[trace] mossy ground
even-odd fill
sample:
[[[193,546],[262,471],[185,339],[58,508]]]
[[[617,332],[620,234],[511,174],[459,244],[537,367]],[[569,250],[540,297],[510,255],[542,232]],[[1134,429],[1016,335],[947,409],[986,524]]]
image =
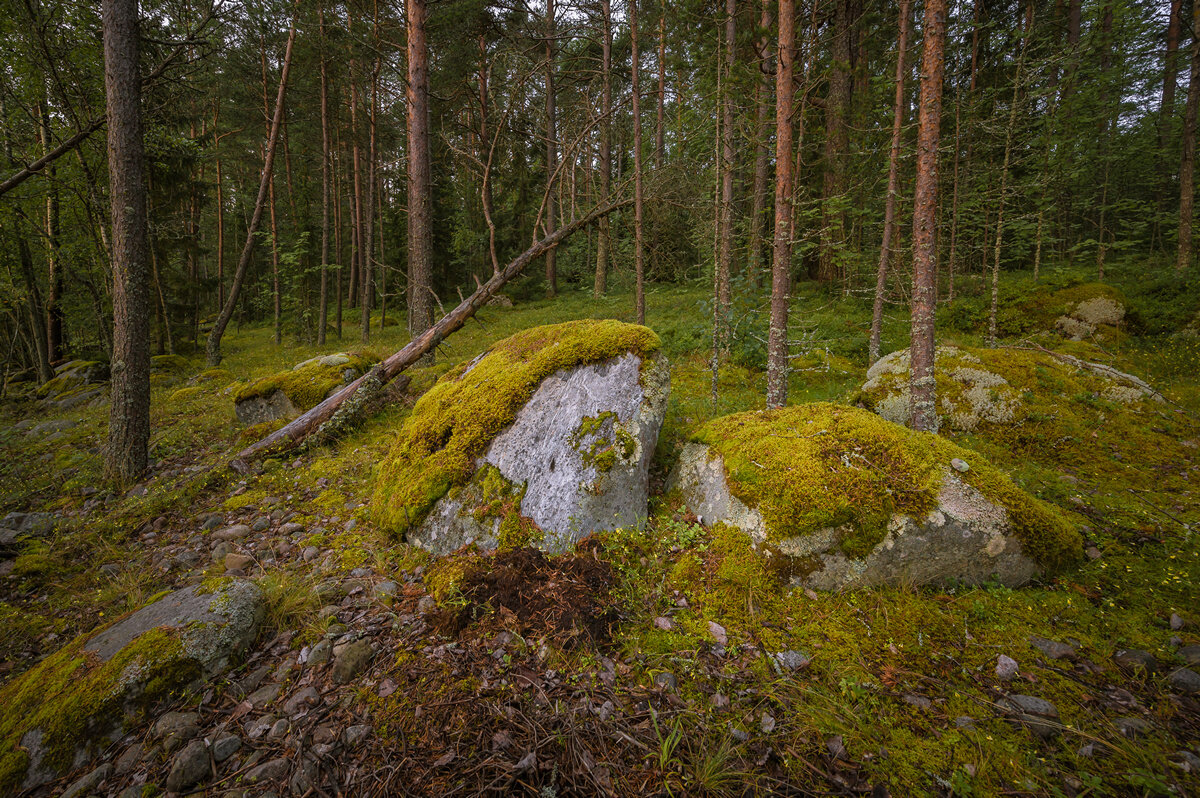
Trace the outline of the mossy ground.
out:
[[[724,794],[780,789],[780,779],[817,795],[836,788],[829,776],[887,785],[892,794],[1151,795],[1200,791],[1200,784],[1168,763],[1173,751],[1197,746],[1200,730],[1194,703],[1172,697],[1161,676],[1131,681],[1110,662],[1117,648],[1142,648],[1173,663],[1172,635],[1200,644],[1200,560],[1194,532],[1200,513],[1196,495],[1200,402],[1200,341],[1170,337],[1170,318],[1191,319],[1200,293],[1144,280],[1144,269],[1112,270],[1131,307],[1130,337],[1106,349],[1107,362],[1147,379],[1171,401],[1117,412],[1095,397],[1068,406],[1092,408],[1064,440],[1037,437],[1035,424],[1024,425],[1022,441],[948,430],[943,436],[991,461],[1024,490],[1062,509],[1083,514],[1085,539],[1103,554],[1024,590],[988,586],[940,591],[893,588],[835,594],[787,593],[738,532],[697,527],[660,496],[646,529],[606,534],[600,554],[616,568],[620,619],[610,647],[544,652],[560,679],[583,688],[599,682],[604,656],[618,661],[614,698],[637,706],[660,695],[650,688],[654,675],[669,670],[679,678],[677,717],[685,742],[667,746],[673,728],[660,724],[663,752],[635,748],[613,768],[616,787]],[[69,639],[145,602],[175,579],[152,566],[155,551],[140,542],[142,529],[157,519],[182,539],[194,534],[205,512],[286,506],[310,532],[298,542],[332,550],[334,574],[368,563],[383,575],[424,568],[425,589],[452,605],[457,581],[479,555],[469,553],[432,562],[372,523],[373,473],[420,394],[448,369],[524,328],[576,318],[633,319],[632,297],[568,294],[507,309],[489,307],[445,344],[434,367],[415,373],[409,398],[372,416],[346,437],[240,477],[222,465],[239,443],[231,406],[236,381],[248,383],[345,344],[320,349],[290,341],[276,348],[269,323],[229,333],[222,373],[186,373],[152,390],[154,472],[144,495],[108,492],[99,475],[107,405],[47,412],[31,401],[0,405],[0,511],[50,509],[66,519],[45,546],[27,551],[35,567],[0,579],[1,621],[0,680],[7,681],[38,663],[63,664],[52,652]],[[748,336],[721,369],[715,406],[706,350],[712,336],[706,284],[649,291],[646,316],[672,363],[672,391],[652,473],[661,481],[682,443],[713,417],[762,408],[766,379]],[[790,403],[846,399],[864,380],[869,302],[800,283],[792,310],[816,345],[792,374]],[[500,720],[518,696],[481,699],[479,679],[413,650],[408,675],[390,699],[370,699],[381,736],[431,728],[417,707],[494,707]],[[1055,702],[1067,728],[1048,744],[996,717],[994,704],[1006,691],[1033,694]],[[311,624],[311,589],[298,575],[270,591],[295,610],[278,623]],[[1094,671],[1046,659],[1026,642],[1030,634],[1076,642]],[[79,422],[52,438],[26,435],[11,424],[32,415]],[[778,673],[762,652],[802,649],[814,660],[803,672]],[[947,343],[978,347],[987,325],[941,326]],[[1131,713],[1152,722],[1152,732],[1127,741],[1111,720]],[[890,314],[884,328],[884,352],[907,346],[907,322]],[[390,353],[406,341],[403,325],[373,331],[372,347]],[[1020,662],[1018,682],[1002,683],[993,673],[1000,652]],[[962,279],[956,304],[982,302],[987,293]],[[1110,687],[1128,689],[1139,702],[1135,711],[1109,701]],[[712,655],[711,620],[729,635],[724,658]],[[475,752],[475,737],[455,740],[462,772]],[[1051,386],[1046,413],[1063,415],[1063,389]],[[849,760],[831,760],[825,743],[840,734]],[[546,719],[564,717],[521,698],[520,711]],[[509,647],[514,656],[538,650],[532,639]],[[752,735],[747,744],[731,741],[730,725]],[[1189,622],[1180,632],[1168,628],[1172,612]],[[762,732],[763,712],[778,720],[774,731]],[[1078,751],[1092,741],[1103,753],[1089,758]],[[98,570],[106,562],[124,566],[115,577]],[[956,726],[961,714],[975,717],[974,729]],[[729,697],[729,709],[714,707],[713,693]],[[1035,290],[1006,277],[1005,290]],[[346,325],[346,340],[359,340],[358,327]]]

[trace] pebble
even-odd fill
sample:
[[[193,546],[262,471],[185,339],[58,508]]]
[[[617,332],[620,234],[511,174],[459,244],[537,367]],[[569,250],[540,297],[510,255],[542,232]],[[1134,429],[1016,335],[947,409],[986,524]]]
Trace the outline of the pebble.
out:
[[[678,683],[677,677],[672,673],[668,671],[663,671],[654,676],[653,681],[656,686],[662,689],[672,691],[676,690]]]
[[[961,473],[965,473],[970,470],[969,464],[965,461],[959,458],[953,458],[951,461],[951,466],[957,471]]]
[[[771,733],[776,727],[776,720],[773,715],[763,712],[760,719],[760,729],[765,734]]]
[[[331,674],[333,681],[338,684],[346,684],[356,677],[367,667],[374,655],[374,650],[370,642],[366,640],[359,640],[348,645],[334,661]]]
[[[193,740],[174,758],[171,768],[165,782],[166,789],[171,792],[181,792],[202,780],[205,776],[210,774],[211,770],[209,759],[208,747],[203,740]]]
[[[211,514],[206,519],[201,526],[202,531],[211,531],[221,526],[223,522],[222,516],[218,514]]]
[[[955,718],[955,725],[957,728],[970,729],[975,729],[975,719],[969,716],[959,716]]]
[[[1178,750],[1172,756],[1172,764],[1187,773],[1200,773],[1200,756],[1186,750]]]
[[[253,708],[258,709],[268,706],[276,699],[280,691],[280,684],[268,684],[256,690],[247,697]]]
[[[1019,667],[1017,661],[1001,653],[998,658],[995,672],[998,678],[1005,681],[1011,680],[1017,675]]]
[[[268,736],[273,739],[281,739],[286,735],[290,728],[289,720],[281,718],[274,723],[271,728]]]
[[[133,770],[141,760],[144,749],[141,742],[132,745],[125,750],[115,762],[114,771],[120,776]]]
[[[932,704],[931,700],[923,696],[909,693],[903,696],[902,700],[906,703],[921,710],[928,710],[932,708]]]
[[[1077,656],[1077,649],[1071,644],[1052,640],[1034,635],[1029,638],[1029,644],[1050,659],[1055,660],[1061,659],[1072,660]]]
[[[238,540],[249,535],[251,531],[250,527],[244,524],[238,524],[223,529],[213,533],[212,537],[217,540],[228,541]]]
[[[259,516],[252,521],[251,530],[257,532],[264,531],[270,527],[270,516]]]
[[[310,707],[319,703],[321,698],[319,691],[315,687],[309,686],[300,690],[290,697],[283,705],[283,709],[286,714],[293,716]]]
[[[395,596],[399,588],[398,584],[393,581],[383,581],[375,586],[374,591],[375,596],[380,599],[387,599]]]
[[[260,781],[276,781],[284,777],[290,769],[290,765],[287,759],[277,758],[257,765],[245,774],[245,780],[252,783]]]
[[[794,671],[802,669],[808,666],[812,659],[802,652],[795,650],[788,650],[780,652],[771,652],[767,655],[778,671]]]
[[[76,780],[61,794],[60,798],[80,798],[92,792],[112,774],[112,764],[105,763]]]
[[[257,739],[267,733],[275,723],[277,719],[274,715],[266,715],[250,724],[246,729],[247,735],[250,739]]]
[[[310,651],[307,660],[308,667],[315,667],[329,661],[332,653],[332,645],[328,639],[322,639],[315,644]]]
[[[199,733],[198,723],[200,715],[190,712],[168,712],[163,715],[155,722],[152,732],[153,736],[163,741],[164,750],[169,753],[180,747],[186,742]]]
[[[1144,650],[1130,649],[1123,649],[1117,651],[1113,658],[1114,662],[1123,670],[1130,673],[1137,673],[1142,672],[1152,674],[1157,672],[1158,664],[1154,656]]]
[[[224,566],[227,571],[237,570],[244,573],[249,571],[254,562],[254,558],[248,555],[235,553],[228,553],[224,559]]]
[[[717,644],[721,646],[726,646],[728,642],[726,629],[721,625],[713,621],[708,621],[708,630]]]
[[[212,562],[223,562],[228,554],[230,553],[230,547],[228,543],[223,541],[218,541],[212,548]]]
[[[1182,617],[1176,613],[1172,613],[1169,620],[1169,626],[1172,631],[1178,631],[1184,628],[1185,623]]]
[[[1141,718],[1135,717],[1120,717],[1113,720],[1113,723],[1121,734],[1127,738],[1133,739],[1148,733],[1152,730],[1151,724]]]
[[[740,743],[745,743],[750,739],[748,733],[731,725],[730,728],[730,733],[734,740]]]
[[[310,545],[303,550],[302,555],[302,559],[307,562],[311,562],[319,557],[320,551],[318,547]]]
[[[342,740],[344,745],[348,748],[354,748],[362,742],[372,733],[373,729],[370,725],[361,724],[347,727],[342,734]]]
[[[1179,648],[1176,653],[1187,665],[1200,665],[1200,645],[1188,645]]]
[[[289,522],[282,525],[279,530],[280,534],[285,535],[295,535],[304,531],[304,525],[294,522]]]
[[[437,603],[433,597],[428,595],[424,595],[418,600],[417,607],[417,611],[422,614],[429,614],[433,612],[437,609]]]
[[[665,631],[671,631],[675,625],[669,618],[662,616],[654,618],[654,626],[659,629]]]
[[[711,698],[711,703],[714,709],[718,711],[727,711],[730,707],[730,702],[729,697],[721,693],[714,693]]]
[[[242,739],[238,736],[233,734],[229,734],[217,738],[212,745],[212,754],[215,761],[221,762],[227,759],[242,747]]]
[[[1179,668],[1171,673],[1169,677],[1169,682],[1172,688],[1178,692],[1190,695],[1200,694],[1200,675],[1194,671],[1187,668]]]
[[[1086,556],[1091,560],[1099,559],[1102,555],[1101,551],[1097,547],[1093,546],[1089,546],[1085,552]]]
[[[1037,697],[1017,694],[1012,694],[1001,700],[999,706],[1012,720],[1021,724],[1043,739],[1050,739],[1061,733],[1058,722],[1059,716],[1057,708],[1050,702]]]

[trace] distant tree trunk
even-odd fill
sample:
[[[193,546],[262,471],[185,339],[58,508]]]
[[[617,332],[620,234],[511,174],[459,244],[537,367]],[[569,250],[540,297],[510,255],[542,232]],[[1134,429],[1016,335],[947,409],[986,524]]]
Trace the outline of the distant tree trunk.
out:
[[[1015,70],[1009,117],[1006,133],[1004,155],[1001,175],[1000,194],[998,202],[994,252],[991,279],[991,300],[989,316],[988,343],[990,347],[996,347],[999,282],[999,272],[1005,219],[1004,215],[1014,134],[1020,102],[1021,82],[1025,57],[1033,27],[1034,11],[1033,0],[1029,0],[1026,13],[1025,30]]]
[[[912,304],[911,366],[912,428],[921,431],[936,431],[938,426],[936,407],[934,314],[936,307],[936,241],[938,158],[946,28],[946,0],[926,0],[924,22],[924,43],[921,70],[916,177],[914,193],[913,234],[912,238],[914,269]]]
[[[113,270],[114,344],[111,374],[111,404],[104,472],[108,479],[122,486],[139,478],[147,469],[150,428],[150,354],[149,350],[150,272],[147,255],[147,221],[140,100],[141,80],[138,69],[139,27],[137,0],[104,0],[102,7],[105,78],[108,125],[108,154],[112,224]]]
[[[655,170],[661,170],[665,159],[665,134],[664,127],[665,105],[666,67],[666,45],[665,22],[667,10],[666,0],[662,0],[660,6],[657,59],[658,80],[655,139]]]
[[[357,82],[354,76],[356,72],[356,59],[350,59],[350,108],[351,124],[350,128],[352,155],[352,192],[351,207],[352,249],[350,277],[348,291],[348,303],[351,308],[357,307],[361,293],[360,284],[364,266],[364,257],[362,167],[361,150],[359,140],[358,111],[359,99]],[[351,4],[347,4],[348,10]]]
[[[611,118],[612,110],[612,27],[611,0],[600,0],[603,31],[602,40],[602,119],[600,132],[599,183],[599,195],[606,199],[610,191],[612,168],[611,146],[612,132]],[[596,265],[593,294],[598,298],[606,293],[611,244],[610,221],[606,216],[600,219],[597,237]]]
[[[1174,111],[1178,68],[1176,62],[1180,37],[1182,0],[1171,0],[1163,61],[1163,83],[1158,121],[1159,129],[1160,149],[1165,155],[1168,149],[1170,140],[1170,129]]]
[[[640,60],[638,32],[637,0],[631,0],[629,7],[629,19],[631,39],[631,80],[634,170],[635,191],[634,212],[635,244],[635,274],[636,278],[635,299],[636,320],[638,324],[645,324],[644,271],[645,252],[643,206],[642,142],[643,136],[641,127],[640,106]],[[731,5],[735,0],[727,0]],[[546,232],[552,234],[552,229]]]
[[[370,316],[374,301],[374,234],[377,192],[377,131],[379,78],[381,67],[381,58],[377,55],[373,62],[370,90],[370,104],[368,122],[368,161],[366,171],[366,208],[364,214],[364,255],[361,276],[361,342],[366,345],[370,339]],[[374,47],[379,52],[377,5],[373,29]]]
[[[210,367],[218,366],[221,360],[220,344],[225,330],[237,305],[241,286],[252,257],[264,207],[273,178],[273,165],[282,122],[284,103],[296,30],[295,19],[293,15],[281,70],[280,79],[271,126],[264,153],[264,162],[254,209],[247,225],[247,236],[236,269],[228,298],[210,333],[207,344],[206,360]]]
[[[826,137],[823,191],[824,201],[819,270],[821,280],[837,279],[839,271],[839,253],[845,238],[845,218],[840,206],[846,188],[845,163],[848,141],[847,118],[850,106],[851,84],[851,17],[850,0],[833,0],[834,10],[832,50],[828,92],[825,101]]]
[[[18,254],[28,298],[26,306],[30,330],[30,337],[33,341],[30,354],[37,374],[39,384],[43,384],[55,376],[48,355],[48,341],[44,308],[34,269],[33,258],[26,238],[18,233]]]
[[[769,30],[771,25],[770,0],[762,0],[759,25],[762,31],[762,37],[758,44],[760,52],[759,71],[759,80],[756,86],[756,102],[755,163],[752,194],[752,205],[749,235],[749,255],[747,270],[752,284],[757,285],[763,271],[765,214],[769,177],[770,101],[771,89],[770,72],[771,60]]]
[[[63,357],[63,338],[64,316],[62,298],[64,286],[63,269],[59,240],[60,205],[55,166],[51,165],[45,170],[49,178],[45,204],[45,224],[44,229],[48,269],[48,297],[46,305],[47,321],[46,325],[47,355],[51,363],[56,362]],[[50,119],[46,101],[43,99],[39,104],[39,134],[43,157],[51,152],[51,136]]]
[[[557,34],[556,28],[554,0],[546,0],[546,35],[545,46],[546,68],[545,86],[546,130],[546,168],[547,176],[546,201],[544,227],[546,235],[552,235],[557,225],[555,178],[557,167],[557,137],[555,87],[555,41]],[[546,295],[553,298],[557,293],[556,249],[552,248],[545,253],[545,267]]]
[[[1189,82],[1183,130],[1183,142],[1180,171],[1180,204],[1176,272],[1181,275],[1190,267],[1192,259],[1194,181],[1194,160],[1196,145],[1197,115],[1200,104],[1200,2],[1193,2],[1192,30],[1193,36]]]
[[[328,86],[325,24],[322,4],[318,2],[318,14],[320,45],[320,103],[322,146],[321,166],[322,184],[322,200],[320,290],[317,339],[317,346],[324,346],[326,342],[328,303],[329,222],[330,200],[330,135],[328,113]]]
[[[224,206],[222,168],[219,147],[221,136],[218,131],[219,101],[214,103],[214,122],[213,133],[215,173],[216,211],[217,308],[218,312],[224,305]]]
[[[893,124],[883,234],[878,266],[869,343],[869,364],[874,364],[879,358],[884,299],[886,288],[888,265],[899,187],[899,166],[904,110],[904,91],[905,61],[909,27],[911,0],[900,0],[898,25],[899,29]]]
[[[488,131],[488,118],[490,105],[486,38],[481,33],[478,38],[479,56],[479,68],[478,72],[480,99],[479,157],[483,165],[481,193],[482,208],[488,230],[488,249],[493,275],[500,270],[496,244],[496,227],[493,215],[493,191],[491,179],[491,173],[494,149]]]
[[[409,332],[414,338],[427,330],[433,323],[432,263],[432,192],[430,154],[428,56],[426,37],[426,0],[406,0],[408,27],[407,52],[408,58],[407,113],[408,155],[408,272]]]
[[[961,148],[960,144],[961,132],[961,115],[962,97],[958,95],[955,99],[955,116],[954,151],[949,253],[947,261],[948,273],[948,289],[947,302],[953,302],[955,289],[955,275],[957,252],[959,221],[959,198],[960,180],[959,165]]]
[[[722,351],[729,346],[729,315],[731,303],[731,290],[730,279],[733,272],[733,238],[735,141],[734,136],[734,101],[730,78],[736,63],[736,0],[725,0],[725,40],[724,44],[725,70],[725,90],[721,97],[722,111],[721,155],[719,162],[720,176],[720,199],[718,256],[716,266],[717,341]]]
[[[778,62],[776,72],[776,165],[771,304],[768,338],[768,409],[786,406],[788,390],[788,320],[791,268],[792,171],[792,119],[794,86],[795,36],[794,0],[778,0]]]

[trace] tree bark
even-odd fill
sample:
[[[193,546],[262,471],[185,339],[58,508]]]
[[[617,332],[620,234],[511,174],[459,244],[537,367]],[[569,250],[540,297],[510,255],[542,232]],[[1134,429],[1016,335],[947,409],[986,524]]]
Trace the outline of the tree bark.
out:
[[[270,452],[286,450],[294,447],[332,420],[336,426],[335,413],[362,389],[377,391],[410,366],[421,361],[440,343],[460,328],[508,282],[522,273],[525,268],[544,254],[547,249],[557,246],[571,235],[617,209],[629,204],[630,200],[624,200],[592,211],[583,217],[561,227],[553,234],[537,242],[490,279],[437,322],[413,337],[407,345],[377,365],[369,372],[290,423],[240,452],[237,458],[245,460]],[[361,406],[363,402],[356,400],[349,410],[352,414],[354,405]]]
[[[432,189],[430,155],[428,54],[426,39],[426,0],[406,0],[408,27],[407,51],[408,59],[407,109],[408,125],[408,272],[409,332],[415,338],[429,329],[433,321],[432,263]]]
[[[769,30],[771,26],[770,0],[762,0],[759,24],[762,34],[759,44],[759,80],[756,86],[756,103],[755,162],[752,193],[752,204],[749,235],[749,255],[747,269],[750,281],[756,287],[759,283],[764,262],[764,233],[769,175],[770,115],[770,96],[772,91],[770,69],[771,60]]]
[[[60,203],[55,165],[48,166],[49,184],[45,200],[45,220],[44,230],[48,270],[48,293],[46,305],[46,315],[47,357],[52,364],[63,358],[63,339],[64,317],[62,298],[64,286],[63,267],[59,242]],[[39,102],[39,136],[44,157],[50,153],[51,134],[50,119],[46,101]]]
[[[665,160],[665,133],[664,129],[665,119],[666,55],[666,36],[665,31],[666,9],[666,1],[662,0],[660,8],[658,36],[657,65],[658,77],[655,140],[655,169],[660,171]]]
[[[635,189],[634,210],[635,245],[635,311],[637,324],[645,324],[644,269],[645,271],[644,219],[643,215],[644,191],[642,167],[642,144],[643,138],[640,113],[641,102],[640,93],[640,62],[638,20],[637,12],[638,0],[631,0],[629,7],[629,20],[631,36],[631,79],[634,172]],[[727,0],[731,6],[735,0]]]
[[[600,136],[599,175],[599,193],[602,201],[607,198],[610,191],[612,168],[611,145],[612,82],[611,78],[612,62],[612,29],[611,0],[600,0],[603,30],[602,43],[602,116]],[[597,236],[597,251],[593,295],[598,298],[606,293],[611,244],[610,223],[606,216],[600,219]]]
[[[114,345],[111,372],[111,408],[104,470],[106,478],[122,486],[139,478],[148,466],[150,429],[150,353],[149,349],[150,273],[147,252],[147,220],[141,111],[140,106],[141,81],[138,70],[139,28],[137,0],[104,0],[102,8],[110,189],[112,225],[113,266]]]
[[[322,3],[318,3],[318,17],[320,44],[320,105],[322,145],[321,167],[322,187],[321,257],[320,272],[320,292],[318,318],[317,345],[324,346],[326,342],[326,334],[328,307],[329,218],[330,204],[330,135],[328,113],[328,84],[325,23]]]
[[[282,65],[274,112],[266,146],[259,187],[254,208],[247,226],[247,236],[236,269],[227,300],[209,336],[206,349],[206,362],[211,367],[218,366],[221,360],[220,344],[225,330],[235,310],[244,278],[254,251],[256,239],[268,193],[273,179],[273,165],[282,122],[284,103],[296,30],[296,19],[293,15]]]
[[[1160,149],[1165,155],[1170,141],[1170,131],[1174,110],[1178,67],[1176,63],[1180,36],[1182,0],[1171,0],[1163,61],[1163,83],[1158,121],[1159,127]]]
[[[557,151],[557,131],[555,87],[555,41],[557,34],[556,28],[554,0],[546,0],[546,32],[545,47],[546,69],[545,83],[546,135],[546,168],[547,178],[544,228],[546,235],[552,235],[556,228],[557,221],[555,179],[558,158]],[[552,248],[545,254],[546,297],[554,297],[557,293],[556,249]],[[637,15],[631,4],[631,18]]]
[[[1180,171],[1180,204],[1176,272],[1181,275],[1191,266],[1193,234],[1194,162],[1196,143],[1198,107],[1200,103],[1200,2],[1193,2],[1192,28],[1193,38],[1188,90],[1183,130],[1183,142]]]
[[[725,33],[724,50],[725,90],[721,96],[722,104],[721,158],[719,162],[720,176],[719,235],[715,285],[715,298],[717,314],[717,330],[716,335],[719,348],[723,350],[728,347],[729,335],[729,311],[731,304],[731,287],[730,282],[733,266],[734,163],[735,159],[734,124],[734,101],[730,79],[736,63],[736,0],[725,0]]]
[[[845,163],[848,146],[848,133],[847,118],[850,104],[851,82],[850,70],[851,52],[851,23],[850,0],[833,0],[834,8],[832,59],[828,92],[825,102],[826,136],[823,193],[824,202],[819,271],[821,280],[837,279],[839,272],[839,252],[844,243],[845,233],[845,217],[839,206],[846,189]]]
[[[791,268],[792,171],[792,118],[794,89],[795,35],[795,0],[778,0],[778,61],[776,75],[776,165],[771,304],[768,338],[768,379],[767,408],[776,408],[786,406],[788,389],[788,344],[787,339]]]
[[[921,431],[936,431],[938,426],[936,407],[934,314],[936,309],[937,261],[936,241],[938,161],[946,31],[946,0],[926,0],[924,22],[924,42],[921,69],[916,178],[914,192],[913,232],[912,237],[914,269],[911,321],[911,390],[912,404],[911,427]]]

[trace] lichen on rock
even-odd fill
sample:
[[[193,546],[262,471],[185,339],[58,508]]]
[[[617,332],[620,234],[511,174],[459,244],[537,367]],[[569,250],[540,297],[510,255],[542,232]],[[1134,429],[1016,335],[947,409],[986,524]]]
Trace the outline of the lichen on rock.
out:
[[[734,414],[707,423],[693,437],[671,477],[669,488],[681,490],[685,503],[707,523],[723,522],[740,528],[795,583],[826,589],[906,582],[926,583],[956,580],[978,583],[996,574],[1008,584],[1023,584],[1036,573],[1061,567],[1078,556],[1082,540],[1064,514],[1021,491],[1009,479],[978,456],[932,434],[914,432],[857,408],[820,402],[774,411]],[[950,467],[955,458],[971,464],[964,474]]]
[[[373,509],[379,524],[439,554],[470,542],[487,549],[502,545],[502,538],[560,551],[590,531],[634,522],[645,515],[648,467],[665,408],[670,372],[659,354],[659,338],[648,328],[609,320],[585,320],[528,329],[494,345],[488,352],[451,370],[416,403],[378,474]],[[497,509],[496,494],[502,505],[517,505],[519,512],[479,512],[480,505]]]
[[[249,425],[297,415],[314,407],[326,398],[330,393],[360,376],[380,359],[372,352],[339,353],[313,358],[297,364],[290,370],[267,376],[242,387],[234,396],[236,413],[240,422]]]

